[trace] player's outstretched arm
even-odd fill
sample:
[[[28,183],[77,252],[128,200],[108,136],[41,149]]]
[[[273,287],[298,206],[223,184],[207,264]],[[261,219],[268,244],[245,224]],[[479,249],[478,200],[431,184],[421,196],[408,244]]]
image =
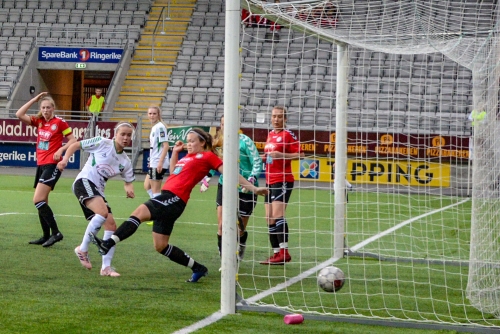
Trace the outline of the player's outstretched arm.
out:
[[[264,195],[268,194],[268,189],[264,187],[256,187],[240,174],[238,176],[239,180],[239,184],[245,189],[258,195]],[[223,167],[222,165],[218,168],[219,173],[223,174]]]
[[[69,159],[75,152],[81,148],[80,144],[81,143],[77,141],[73,143],[69,145],[69,146],[66,150],[65,154],[61,161],[57,164],[57,168],[61,171],[63,171],[66,166],[67,166]]]

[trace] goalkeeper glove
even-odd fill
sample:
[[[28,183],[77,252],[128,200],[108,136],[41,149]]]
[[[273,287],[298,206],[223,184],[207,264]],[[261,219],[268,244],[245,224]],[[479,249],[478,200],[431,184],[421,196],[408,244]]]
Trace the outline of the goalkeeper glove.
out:
[[[256,180],[256,179],[253,175],[251,176],[247,179],[251,184],[255,184]],[[244,187],[243,186],[241,191],[244,193],[246,193],[251,192],[249,191]]]
[[[200,192],[204,192],[208,190],[209,186],[209,182],[211,179],[210,177],[206,176],[205,176],[201,182],[200,191]]]

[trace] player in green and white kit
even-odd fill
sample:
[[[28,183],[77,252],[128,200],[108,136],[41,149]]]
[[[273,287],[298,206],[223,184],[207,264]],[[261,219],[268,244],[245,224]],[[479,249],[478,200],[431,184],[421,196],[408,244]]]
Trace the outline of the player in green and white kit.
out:
[[[161,117],[161,112],[160,107],[152,106],[148,108],[148,116],[152,127],[150,135],[150,152],[148,172],[144,182],[144,187],[151,199],[161,194],[161,185],[164,175],[169,167],[170,162],[168,153],[169,149],[166,126],[163,123]]]
[[[247,136],[240,132],[239,137],[239,173],[251,183],[258,187],[258,178],[262,170],[262,160],[256,147],[254,142]],[[240,187],[239,192],[239,209],[238,207],[239,233],[240,237],[238,251],[238,257],[240,261],[243,258],[246,246],[246,242],[248,235],[246,228],[249,219],[257,203],[257,195],[245,191],[245,189]],[[218,221],[218,229],[217,236],[219,253],[222,254],[222,197],[223,177],[221,174],[219,181],[216,200]],[[222,116],[221,121],[221,127],[215,138],[214,146],[222,159],[223,134],[224,124],[224,119]],[[210,178],[207,176],[203,181],[200,189],[202,192],[208,190],[208,182]]]
[[[135,179],[132,163],[124,150],[132,141],[134,128],[130,123],[122,122],[115,127],[115,135],[113,139],[108,139],[101,137],[96,137],[76,142],[68,148],[63,159],[56,165],[61,171],[66,167],[69,159],[77,150],[83,150],[90,153],[88,160],[76,178],[72,188],[73,192],[78,199],[88,224],[81,243],[74,250],[82,266],[88,270],[92,269],[88,254],[88,247],[91,241],[88,233],[97,233],[104,224],[104,239],[109,239],[116,229],[116,223],[110,208],[105,198],[104,190],[108,179],[118,175],[122,177],[127,198],[135,198],[133,183]],[[121,275],[110,266],[114,253],[114,246],[102,259],[101,276],[117,277]]]

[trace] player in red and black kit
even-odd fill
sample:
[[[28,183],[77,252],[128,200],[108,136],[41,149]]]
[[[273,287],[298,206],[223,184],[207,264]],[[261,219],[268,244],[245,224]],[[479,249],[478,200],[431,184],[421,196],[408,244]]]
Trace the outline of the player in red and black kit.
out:
[[[202,277],[208,275],[208,269],[203,265],[195,261],[187,254],[177,247],[168,243],[175,222],[183,212],[189,199],[192,190],[207,174],[211,170],[216,170],[223,174],[222,160],[212,151],[212,136],[199,128],[192,128],[187,135],[187,155],[178,161],[178,154],[183,150],[184,142],[178,141],[173,148],[170,164],[171,173],[162,188],[161,194],[140,205],[125,222],[121,224],[111,238],[103,241],[91,233],[91,238],[98,247],[100,253],[104,255],[117,243],[133,235],[141,223],[145,221],[153,220],[153,240],[156,251],[181,265],[191,268],[193,273],[188,282],[196,282]],[[239,180],[240,184],[250,191],[260,195],[267,195],[267,188],[257,188],[240,175]]]
[[[56,167],[67,147],[76,142],[76,138],[72,135],[72,130],[64,120],[54,115],[55,104],[53,99],[44,92],[38,95],[29,101],[16,112],[16,116],[25,124],[36,127],[38,130],[36,153],[37,161],[37,168],[34,187],[35,191],[33,201],[38,211],[39,218],[43,233],[42,237],[38,239],[30,241],[29,243],[48,247],[62,240],[63,236],[59,230],[53,213],[48,204],[48,197],[51,190],[53,190],[62,173]],[[29,116],[25,114],[31,106],[39,100],[40,112],[35,116]],[[63,147],[63,140],[65,136],[69,140]]]
[[[294,179],[291,167],[291,161],[295,159],[299,159],[305,155],[301,152],[300,143],[294,133],[286,128],[287,111],[285,107],[281,106],[275,106],[272,111],[271,120],[273,128],[268,135],[264,151],[263,160],[266,164],[266,185],[269,189],[269,195],[266,195],[265,202],[265,208],[268,225],[270,242],[274,254],[268,259],[260,263],[266,265],[282,265],[286,262],[291,262],[291,257],[288,251],[288,226],[285,216],[286,207],[291,195],[294,184]]]

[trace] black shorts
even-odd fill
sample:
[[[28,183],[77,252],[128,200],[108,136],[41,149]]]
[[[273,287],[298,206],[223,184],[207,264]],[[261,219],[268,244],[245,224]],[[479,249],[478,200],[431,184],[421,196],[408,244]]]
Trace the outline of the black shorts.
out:
[[[51,187],[52,191],[54,189],[56,184],[62,173],[58,168],[57,170],[57,164],[47,164],[45,165],[41,165],[37,166],[36,174],[34,184],[34,188],[36,188],[38,183],[41,183]]]
[[[270,184],[266,184],[266,186],[269,190],[269,194],[265,196],[265,204],[269,204],[275,201],[283,202],[287,204],[288,203],[294,186],[294,182],[280,182],[278,183]]]
[[[179,218],[187,205],[177,196],[169,191],[162,190],[160,195],[151,199],[144,203],[149,210],[151,215],[151,220],[153,220],[153,232],[164,235],[170,235],[173,229],[175,221]]]
[[[94,217],[95,213],[91,210],[86,207],[85,202],[86,200],[97,196],[102,197],[108,208],[108,213],[112,213],[111,209],[108,204],[103,194],[102,195],[93,182],[85,178],[83,178],[75,181],[73,185],[73,192],[79,201],[83,212],[85,217],[89,221]]]
[[[239,206],[238,211],[241,216],[251,216],[252,213],[257,203],[257,195],[250,193],[245,193],[239,192]],[[222,184],[219,183],[218,185],[216,203],[217,207],[222,206],[222,195],[223,189]]]
[[[161,173],[158,173],[156,168],[149,168],[148,171],[148,175],[150,179],[151,180],[155,181],[159,181],[163,180],[163,177],[167,169],[163,168]]]

